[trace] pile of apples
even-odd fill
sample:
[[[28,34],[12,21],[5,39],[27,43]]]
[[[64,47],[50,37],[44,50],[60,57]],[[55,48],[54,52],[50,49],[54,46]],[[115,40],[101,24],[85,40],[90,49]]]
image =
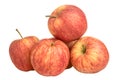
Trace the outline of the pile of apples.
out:
[[[13,63],[19,70],[26,71],[34,70],[40,74],[40,75],[49,76],[56,76],[63,72],[66,69],[68,69],[72,67],[72,66],[78,71],[84,73],[96,73],[104,69],[108,63],[109,59],[109,54],[107,49],[104,43],[98,39],[94,37],[90,36],[86,36],[82,37],[85,32],[86,32],[87,28],[87,21],[86,17],[84,13],[81,9],[74,5],[61,5],[52,12],[51,15],[48,15],[45,17],[49,17],[48,22],[48,28],[50,32],[54,37],[52,38],[48,38],[39,40],[38,38],[34,36],[30,36],[26,37],[23,38],[19,31],[16,29],[19,34],[20,34],[21,38],[22,39],[15,40],[11,43],[9,47],[9,51],[10,57]]]

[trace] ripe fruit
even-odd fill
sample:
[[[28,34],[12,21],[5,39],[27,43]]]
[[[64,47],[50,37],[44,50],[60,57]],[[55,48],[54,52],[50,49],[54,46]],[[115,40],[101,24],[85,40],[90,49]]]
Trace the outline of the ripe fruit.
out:
[[[86,17],[83,11],[79,8],[73,5],[64,5],[60,6],[54,10],[50,16],[46,16],[49,17],[48,23],[48,27],[52,35],[56,38],[61,40],[65,42],[68,42],[78,39],[86,32],[87,28],[87,22]]]
[[[82,37],[84,38],[80,38],[74,45],[71,50],[71,62],[74,68],[80,72],[87,73],[95,73],[100,71],[105,68],[108,62],[109,58],[109,54],[107,49],[103,42],[95,38],[91,37]]]
[[[66,44],[63,42],[59,40],[52,38],[48,39],[44,39],[40,40],[38,44],[35,45],[31,51],[31,62],[34,69],[40,74],[46,76],[55,76],[63,72],[67,66],[69,61],[70,55],[69,50]]]
[[[30,61],[30,54],[31,48],[40,40],[38,38],[34,36],[30,36],[23,38],[17,29],[16,28],[17,31],[20,35],[22,39],[15,40],[10,44],[9,51],[10,57],[13,63],[19,70],[26,71],[33,70],[33,68]]]

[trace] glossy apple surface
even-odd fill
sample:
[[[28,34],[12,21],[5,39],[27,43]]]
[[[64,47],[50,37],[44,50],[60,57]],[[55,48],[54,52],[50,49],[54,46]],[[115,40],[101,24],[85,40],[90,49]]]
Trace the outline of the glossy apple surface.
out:
[[[81,9],[76,6],[72,5],[62,5],[60,6],[53,11],[50,16],[48,16],[49,18],[48,23],[48,27],[52,35],[58,39],[59,39],[65,42],[68,42],[78,39],[86,32],[87,28],[87,22],[86,17],[84,13]]]
[[[34,46],[31,52],[31,62],[33,66],[34,69],[40,74],[46,76],[55,76],[63,72],[67,66],[69,62],[70,55],[69,50],[67,46],[64,42],[61,41],[56,39],[51,38],[49,39],[43,39],[39,41],[39,43]]]
[[[37,37],[33,36],[29,36],[24,38],[16,40],[15,40],[11,43],[9,47],[9,51],[10,57],[13,63],[19,70],[26,71],[33,70],[33,68],[30,61],[30,53],[31,49],[39,40]]]
[[[109,54],[107,49],[104,43],[101,41],[95,38],[87,36],[88,37],[83,37],[78,40],[74,45],[71,50],[71,62],[74,68],[80,72],[87,73],[95,73],[100,71],[105,68],[108,63],[109,59]]]

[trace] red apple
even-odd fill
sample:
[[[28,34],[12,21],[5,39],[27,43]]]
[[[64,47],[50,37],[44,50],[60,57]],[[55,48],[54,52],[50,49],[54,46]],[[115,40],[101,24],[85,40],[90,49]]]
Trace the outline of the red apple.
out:
[[[81,9],[76,6],[72,5],[64,5],[60,6],[53,11],[50,16],[46,16],[49,17],[48,23],[48,27],[52,35],[56,38],[61,40],[65,42],[68,42],[78,39],[86,32],[87,28],[87,22],[86,17],[84,13]]]
[[[104,43],[101,41],[97,39],[92,37],[86,36],[87,37],[83,37],[78,40],[74,45],[71,50],[71,62],[74,68],[80,72],[87,73],[95,73],[100,71],[105,68],[108,62],[109,58],[109,54],[107,49]]]
[[[40,74],[46,76],[55,76],[63,72],[67,66],[69,61],[70,55],[69,50],[66,44],[60,40],[54,39],[55,38],[51,38],[49,39],[43,39],[39,41],[39,43],[34,46],[31,52],[31,62],[34,69],[35,70]]]
[[[39,40],[37,37],[33,36],[24,37],[24,39],[21,35],[22,39],[15,40],[11,42],[9,49],[9,51],[10,57],[13,63],[19,70],[26,71],[33,70],[33,68],[30,61],[30,53],[31,49]],[[16,30],[18,31],[17,28]]]

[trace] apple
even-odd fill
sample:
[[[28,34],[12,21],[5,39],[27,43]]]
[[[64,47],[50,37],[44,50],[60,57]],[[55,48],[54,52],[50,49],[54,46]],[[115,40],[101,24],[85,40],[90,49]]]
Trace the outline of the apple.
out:
[[[40,40],[38,38],[34,36],[30,36],[26,37],[23,38],[17,28],[16,31],[20,34],[21,38],[22,39],[19,39],[12,41],[9,47],[9,54],[12,61],[15,66],[20,70],[24,71],[28,71],[33,70],[33,68],[31,64],[30,58],[30,54],[31,48]]]
[[[66,68],[69,62],[70,54],[69,49],[65,43],[63,41],[55,39],[56,38],[50,38],[46,39],[43,39],[38,42],[38,44],[37,44],[32,48],[31,53],[31,63],[35,71],[44,76],[55,76],[63,72]]]
[[[79,7],[72,5],[62,5],[60,6],[54,10],[51,14],[52,15],[48,15],[45,17],[49,17],[48,22],[48,28],[51,34],[56,38],[61,40],[65,42],[68,42],[78,39],[86,32],[87,28],[87,21],[86,17],[84,13]]]
[[[78,40],[74,45],[71,50],[71,62],[74,68],[80,72],[87,73],[96,73],[104,69],[108,63],[109,59],[109,53],[107,49],[107,48],[103,42],[96,38],[89,36],[85,36],[87,37],[83,37]]]

